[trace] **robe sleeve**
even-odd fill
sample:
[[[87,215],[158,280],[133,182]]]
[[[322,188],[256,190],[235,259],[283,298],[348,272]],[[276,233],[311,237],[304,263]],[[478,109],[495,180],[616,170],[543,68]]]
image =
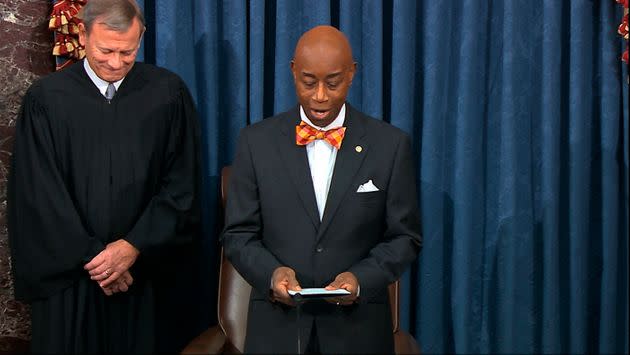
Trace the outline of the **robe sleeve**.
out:
[[[55,126],[54,117],[50,117],[45,107],[41,102],[41,92],[35,84],[25,95],[16,128],[12,165],[9,175],[7,192],[8,226],[16,299],[30,301],[48,296],[72,283],[76,278],[89,276],[83,269],[83,265],[105,248],[103,243],[87,231],[72,199],[60,168],[61,164],[55,148],[51,129]]]
[[[196,236],[196,230],[200,217],[199,197],[200,184],[199,180],[200,172],[199,146],[200,136],[194,103],[186,87],[182,82],[169,108],[172,116],[170,128],[161,169],[160,186],[143,211],[134,226],[124,238],[142,252],[173,243],[182,243],[189,242]]]

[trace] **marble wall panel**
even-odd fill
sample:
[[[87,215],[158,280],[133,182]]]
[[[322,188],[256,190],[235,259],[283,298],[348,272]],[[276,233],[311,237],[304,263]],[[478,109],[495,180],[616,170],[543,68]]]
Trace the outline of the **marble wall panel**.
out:
[[[51,0],[0,0],[0,354],[11,349],[11,341],[27,340],[30,336],[29,313],[28,306],[14,300],[13,294],[6,226],[6,182],[12,147],[12,141],[15,124],[22,98],[26,90],[35,79],[54,70],[54,58],[51,54],[52,46],[52,34],[47,27],[52,4]]]

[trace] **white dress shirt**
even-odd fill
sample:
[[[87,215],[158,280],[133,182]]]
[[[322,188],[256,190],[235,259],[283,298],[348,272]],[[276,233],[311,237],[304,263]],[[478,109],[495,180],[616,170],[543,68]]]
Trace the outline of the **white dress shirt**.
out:
[[[100,78],[93,70],[90,66],[87,59],[83,59],[85,71],[92,81],[97,87],[103,96],[105,96],[106,91],[109,84],[110,83]],[[117,91],[125,77],[113,83]]]
[[[325,140],[317,139],[307,144],[306,148],[309,164],[320,220],[322,219],[325,207],[337,155],[337,150]],[[321,131],[325,131],[343,126],[345,119],[346,108],[344,104],[335,120],[325,127],[319,127],[313,124],[307,117],[302,107],[300,105],[300,115],[302,120],[312,127]]]
[[[332,178],[334,168],[337,154],[337,150],[325,140],[318,139],[311,142],[306,145],[307,154],[320,220],[322,219]],[[313,124],[307,117],[302,107],[300,105],[300,115],[302,120],[312,127],[320,131],[325,131],[343,126],[345,120],[346,108],[344,104],[335,120],[325,127],[319,127]],[[358,285],[357,294],[358,298],[360,294],[360,285]],[[270,287],[273,288],[273,280]]]

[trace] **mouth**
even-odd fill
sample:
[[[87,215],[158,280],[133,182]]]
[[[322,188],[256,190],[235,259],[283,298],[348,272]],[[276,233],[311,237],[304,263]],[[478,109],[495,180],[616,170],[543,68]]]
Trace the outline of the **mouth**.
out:
[[[328,110],[312,109],[310,110],[313,117],[317,119],[323,119],[327,117],[328,116],[330,111]]]

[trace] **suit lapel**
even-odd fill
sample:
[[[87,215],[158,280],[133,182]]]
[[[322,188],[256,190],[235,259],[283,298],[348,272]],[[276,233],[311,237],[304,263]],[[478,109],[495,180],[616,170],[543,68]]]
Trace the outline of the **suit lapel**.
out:
[[[308,159],[305,146],[298,146],[295,142],[295,127],[300,121],[300,116],[298,108],[287,112],[284,119],[280,120],[280,130],[282,133],[282,138],[276,142],[279,154],[285,164],[285,168],[294,184],[300,198],[307,213],[311,219],[315,227],[319,228],[320,224],[319,215],[310,170]]]
[[[349,104],[346,104],[347,110],[345,125],[347,127],[346,132],[341,148],[338,152],[322,221],[322,224],[319,230],[317,239],[321,238],[332,221],[341,202],[351,186],[354,177],[358,171],[368,151],[368,145],[365,139],[365,128],[364,123],[360,118],[358,112],[353,109]]]

